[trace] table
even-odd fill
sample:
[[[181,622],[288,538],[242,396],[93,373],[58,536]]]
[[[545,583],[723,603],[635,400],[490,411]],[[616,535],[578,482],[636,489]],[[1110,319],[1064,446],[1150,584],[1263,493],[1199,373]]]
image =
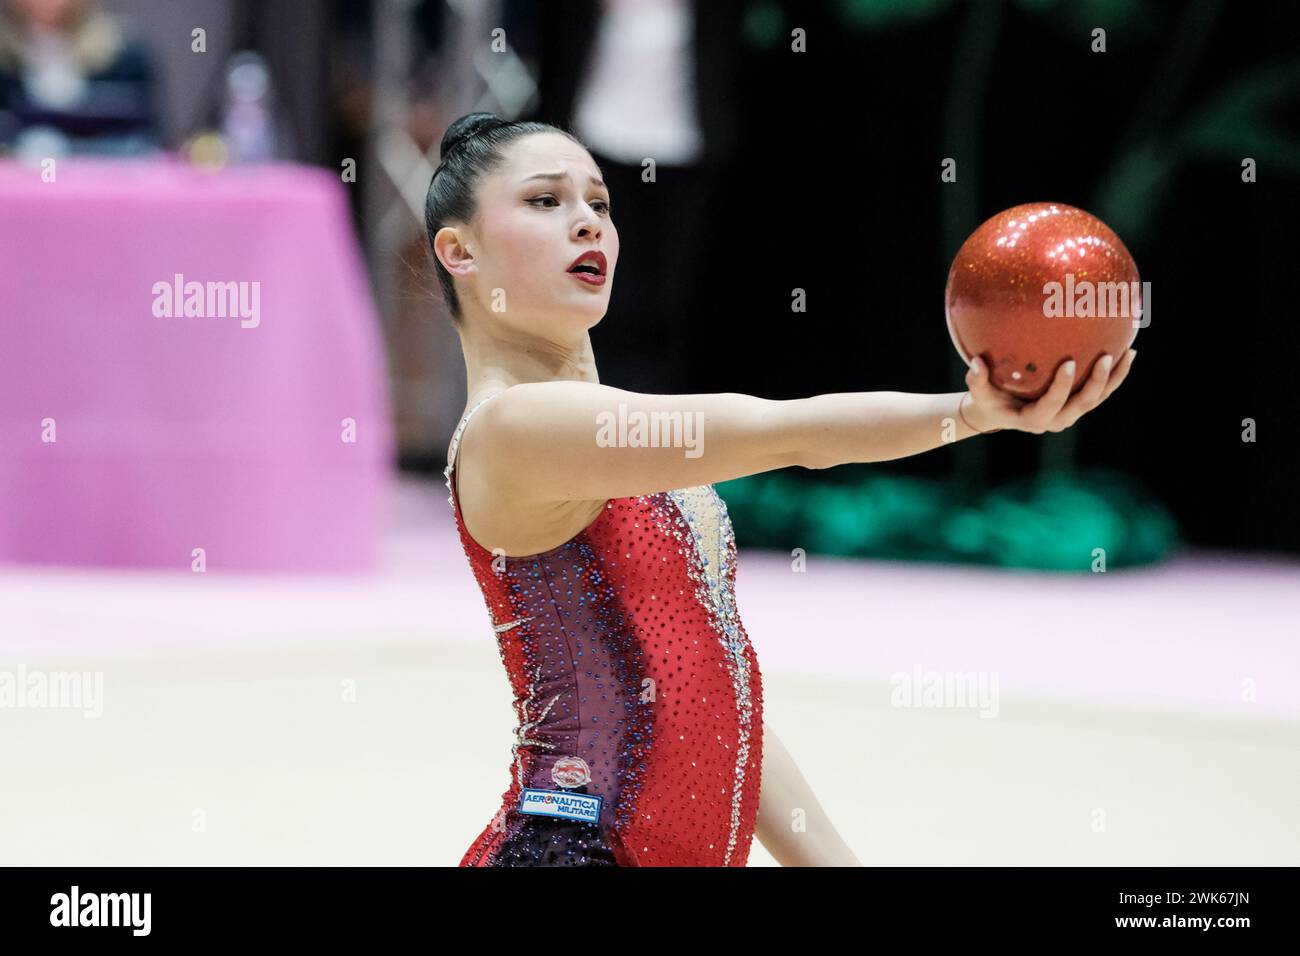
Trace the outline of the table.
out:
[[[165,567],[186,571],[362,571],[376,566],[395,458],[382,331],[351,225],[344,183],[332,171],[282,163],[209,172],[170,159],[141,161],[63,159],[47,183],[38,168],[0,162],[0,562]]]

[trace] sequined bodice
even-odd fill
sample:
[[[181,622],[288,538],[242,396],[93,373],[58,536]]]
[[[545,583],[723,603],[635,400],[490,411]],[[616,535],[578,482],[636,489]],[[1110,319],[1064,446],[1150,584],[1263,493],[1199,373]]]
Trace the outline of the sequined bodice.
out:
[[[468,534],[454,492],[456,446],[475,405],[456,432],[445,477],[464,550],[484,597],[513,693],[517,719],[510,783],[496,821],[485,829],[462,861],[462,865],[536,865],[544,841],[560,864],[604,852],[623,865],[745,865],[757,815],[762,753],[762,687],[758,663],[734,604],[735,543],[725,504],[710,485],[608,501],[597,519],[563,545],[529,557],[494,556]],[[519,794],[527,788],[558,789],[574,759],[590,773],[583,791],[603,797],[599,827],[571,830],[563,843],[573,852],[553,852],[559,838],[539,836],[541,824],[518,811]]]

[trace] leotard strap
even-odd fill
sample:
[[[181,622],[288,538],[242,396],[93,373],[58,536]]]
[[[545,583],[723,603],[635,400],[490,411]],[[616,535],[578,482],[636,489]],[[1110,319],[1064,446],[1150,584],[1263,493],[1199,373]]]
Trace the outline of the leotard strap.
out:
[[[449,461],[444,473],[449,494],[448,502],[455,508],[452,474],[458,449],[465,428],[473,414],[488,401],[500,392],[486,396],[475,404],[463,417],[453,435],[449,450]]]

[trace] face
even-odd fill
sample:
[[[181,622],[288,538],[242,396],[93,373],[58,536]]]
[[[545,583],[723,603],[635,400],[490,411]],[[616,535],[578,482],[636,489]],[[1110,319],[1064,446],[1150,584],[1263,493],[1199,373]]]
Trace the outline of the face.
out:
[[[18,19],[46,29],[62,28],[80,5],[80,0],[10,0],[10,7],[17,14]]]
[[[470,226],[445,227],[434,240],[444,264],[455,277],[462,300],[471,295],[487,314],[521,330],[549,333],[563,337],[587,330],[599,322],[607,310],[619,248],[618,235],[610,216],[610,194],[590,153],[563,135],[541,132],[517,139],[503,149],[503,164],[478,183],[478,216]],[[579,257],[596,252],[604,253],[603,281],[587,273],[569,271]]]

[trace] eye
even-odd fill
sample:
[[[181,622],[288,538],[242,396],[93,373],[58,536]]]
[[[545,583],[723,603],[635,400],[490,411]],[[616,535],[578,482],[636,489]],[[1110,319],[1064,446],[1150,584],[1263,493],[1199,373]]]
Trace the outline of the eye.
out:
[[[609,215],[611,211],[611,208],[609,203],[603,200],[597,200],[592,203],[593,207],[600,211],[605,215]]]
[[[558,206],[558,200],[556,200],[554,196],[548,195],[543,195],[545,196],[536,197],[527,201],[531,204],[536,204],[545,200],[548,200],[557,204]]]

